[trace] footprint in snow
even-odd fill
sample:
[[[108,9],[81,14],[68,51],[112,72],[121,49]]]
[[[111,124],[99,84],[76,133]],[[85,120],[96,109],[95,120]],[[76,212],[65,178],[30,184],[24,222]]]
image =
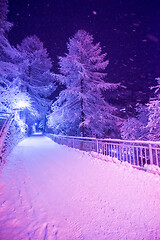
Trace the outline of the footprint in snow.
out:
[[[55,224],[50,224],[44,223],[42,227],[39,232],[39,239],[48,240],[57,240],[57,236],[58,232],[57,228],[53,225]]]

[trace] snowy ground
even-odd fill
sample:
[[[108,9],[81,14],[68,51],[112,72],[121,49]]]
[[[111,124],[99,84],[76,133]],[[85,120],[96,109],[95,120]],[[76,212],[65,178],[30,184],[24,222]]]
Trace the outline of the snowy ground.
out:
[[[149,240],[160,239],[160,176],[134,169],[124,164],[117,164],[110,162],[106,162],[92,157],[90,154],[58,145],[46,137],[36,136],[25,139],[17,146],[7,159],[7,163],[0,174],[0,240],[77,240],[81,239],[88,240]]]

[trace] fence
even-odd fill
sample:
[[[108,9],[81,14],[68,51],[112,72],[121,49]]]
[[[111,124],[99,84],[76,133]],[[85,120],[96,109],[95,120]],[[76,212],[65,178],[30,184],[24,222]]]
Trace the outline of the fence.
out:
[[[1,113],[0,114],[0,118],[1,122],[0,120],[1,125],[0,128],[1,126],[0,131],[0,161],[2,157],[2,153],[3,147],[7,133],[10,126],[14,118],[14,115],[13,114]]]
[[[92,151],[105,155],[112,157],[114,157],[121,161],[125,161],[133,165],[142,167],[146,164],[152,164],[160,167],[160,142],[146,141],[133,141],[129,140],[111,139],[100,139],[84,137],[64,136],[49,134],[49,137],[59,144],[63,144],[68,146],[74,148],[86,151]]]
[[[0,112],[0,138],[3,132],[5,127],[6,127],[7,123],[9,120],[11,116],[11,114],[9,113]]]

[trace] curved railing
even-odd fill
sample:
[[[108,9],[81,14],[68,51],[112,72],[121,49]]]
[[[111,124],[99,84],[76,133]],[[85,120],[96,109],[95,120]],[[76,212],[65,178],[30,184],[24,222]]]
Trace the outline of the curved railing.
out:
[[[8,113],[0,112],[0,137],[1,137],[6,126],[8,122],[11,117],[12,114]]]
[[[102,139],[83,137],[67,136],[63,136],[51,134],[47,135],[56,142],[60,144],[63,144],[68,146],[74,148],[86,151],[91,151],[115,158],[122,162],[124,161],[129,163],[135,166],[138,166],[143,167],[145,164],[150,165],[155,165],[159,167],[160,167],[160,142],[158,141],[152,142],[154,141],[140,141],[138,140],[134,141],[130,140],[112,139]]]
[[[8,131],[11,124],[14,119],[14,114],[0,112],[0,158],[2,158],[2,152],[5,141],[7,134]]]

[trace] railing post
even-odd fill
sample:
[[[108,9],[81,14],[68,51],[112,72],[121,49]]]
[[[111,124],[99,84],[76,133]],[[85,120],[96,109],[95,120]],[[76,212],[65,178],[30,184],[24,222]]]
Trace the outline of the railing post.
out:
[[[149,143],[149,154],[150,162],[151,166],[153,163],[153,159],[152,148],[151,143]]]
[[[2,159],[2,139],[0,137],[0,163]]]
[[[99,149],[98,140],[97,138],[96,142],[97,148],[97,153],[99,152],[98,149],[99,151],[98,147]]]

